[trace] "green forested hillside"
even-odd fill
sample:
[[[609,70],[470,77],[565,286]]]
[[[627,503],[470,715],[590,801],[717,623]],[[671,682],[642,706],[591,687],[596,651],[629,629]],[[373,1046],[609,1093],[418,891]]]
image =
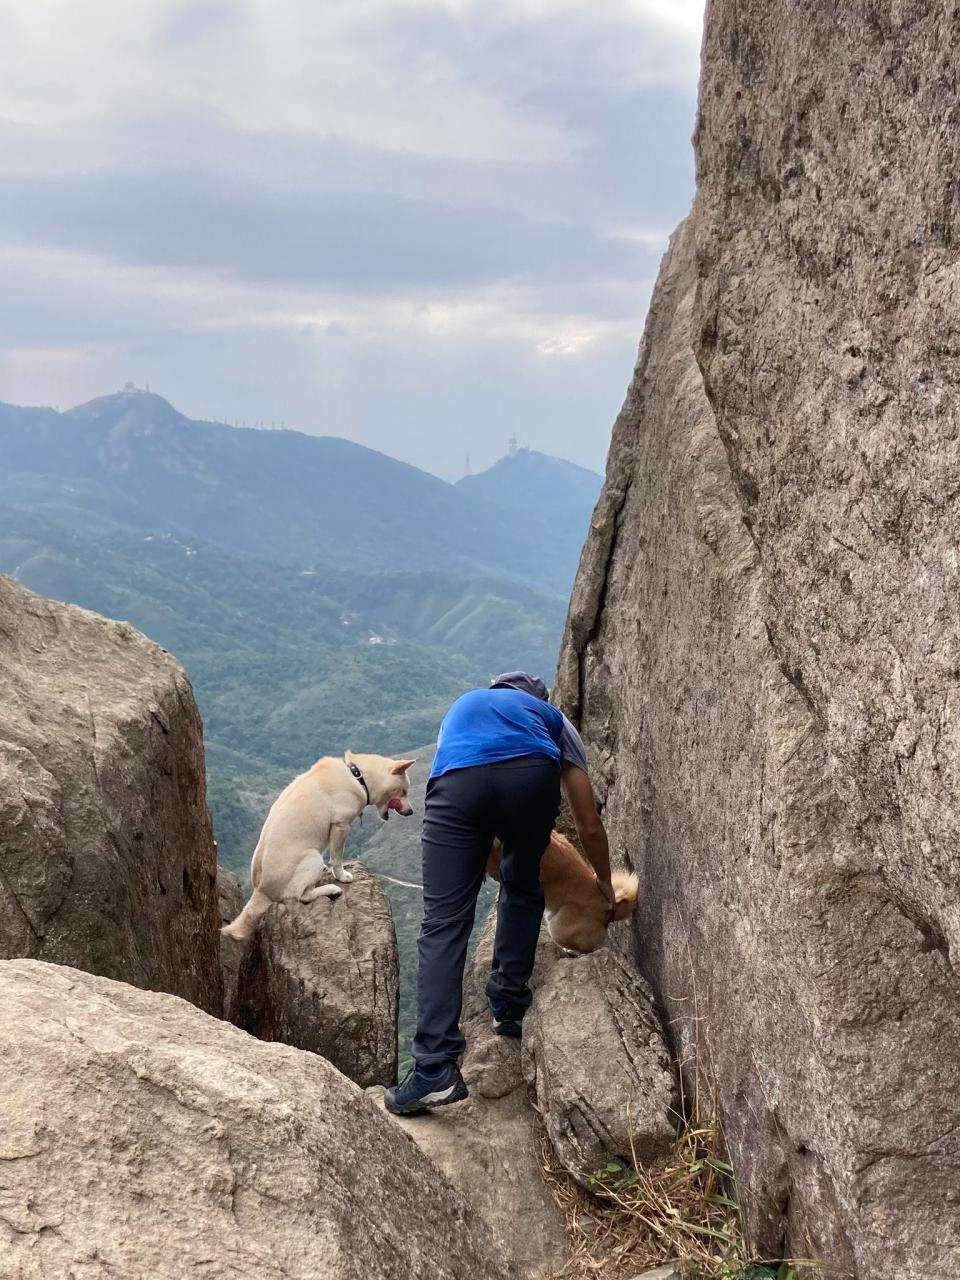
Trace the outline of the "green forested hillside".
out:
[[[204,719],[210,795],[222,860],[244,874],[266,797],[322,754],[340,753],[347,748],[394,753],[410,742],[433,740],[446,705],[466,687],[485,682],[503,666],[527,666],[550,675],[565,611],[561,600],[491,579],[470,580],[440,573],[308,573],[234,553],[181,536],[116,530],[100,535],[78,532],[29,511],[0,506],[0,569],[35,591],[128,621],[175,654],[188,670]]]
[[[600,480],[590,472],[523,450],[459,486],[343,440],[190,422],[159,396],[128,390],[65,413],[0,405],[0,569],[39,593],[130,622],[177,656],[189,673],[204,720],[208,789],[221,861],[247,878],[249,857],[275,793],[319,756],[352,749],[407,755],[410,742],[433,742],[447,705],[466,688],[487,683],[498,670],[526,668],[551,680],[565,614],[565,601]],[[415,943],[420,913],[420,814],[431,747],[414,772],[416,818],[382,823],[371,815],[352,832],[347,856],[361,856],[382,876],[393,905],[401,951],[403,1036],[409,1037],[414,995]]]
[[[346,857],[361,858],[382,877],[395,918],[401,962],[401,1045],[408,1046],[415,1013],[416,940],[421,912],[419,840],[425,782],[434,747],[408,751],[408,743],[434,739],[445,708],[466,686],[487,681],[503,665],[527,666],[550,673],[563,617],[563,602],[489,579],[474,582],[437,573],[308,575],[170,535],[144,535],[116,531],[98,537],[75,532],[33,513],[0,506],[0,572],[11,573],[33,590],[129,621],[176,654],[189,672],[204,719],[209,801],[214,818],[219,859],[247,880],[250,856],[263,819],[278,790],[319,756],[350,748],[416,756],[412,800],[416,816],[384,823],[370,811],[351,834]],[[493,889],[484,892],[478,918],[484,917]]]

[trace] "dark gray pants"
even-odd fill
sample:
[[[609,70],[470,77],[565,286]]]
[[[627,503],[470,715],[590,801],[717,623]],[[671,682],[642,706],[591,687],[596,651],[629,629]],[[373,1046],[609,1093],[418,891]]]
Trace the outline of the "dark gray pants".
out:
[[[418,1021],[412,1054],[418,1063],[429,1065],[456,1060],[466,1045],[459,1027],[465,957],[476,905],[493,839],[498,836],[502,843],[501,876],[493,966],[485,989],[492,1008],[500,1012],[510,1009],[519,1018],[532,998],[527,984],[533,967],[544,905],[538,869],[557,816],[560,800],[560,771],[558,762],[539,757],[525,757],[494,764],[456,770],[429,781],[426,796],[422,842],[424,913],[418,942],[419,958],[417,985]]]

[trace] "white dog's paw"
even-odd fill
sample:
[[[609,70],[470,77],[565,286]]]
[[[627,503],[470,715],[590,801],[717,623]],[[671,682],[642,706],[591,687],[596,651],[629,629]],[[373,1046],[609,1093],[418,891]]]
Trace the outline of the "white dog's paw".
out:
[[[353,881],[354,877],[352,873],[343,868],[334,867],[333,872],[335,879],[343,883],[349,883]]]
[[[301,895],[300,901],[305,904],[309,903],[321,897],[326,897],[335,898],[341,896],[343,890],[336,885],[326,884],[328,885],[316,886],[307,890]]]

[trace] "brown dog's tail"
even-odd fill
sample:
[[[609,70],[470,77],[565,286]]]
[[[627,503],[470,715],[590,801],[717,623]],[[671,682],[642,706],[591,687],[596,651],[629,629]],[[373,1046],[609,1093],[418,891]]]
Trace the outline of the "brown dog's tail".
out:
[[[615,869],[610,876],[615,898],[614,920],[622,920],[628,917],[636,908],[639,888],[639,878],[637,874]]]

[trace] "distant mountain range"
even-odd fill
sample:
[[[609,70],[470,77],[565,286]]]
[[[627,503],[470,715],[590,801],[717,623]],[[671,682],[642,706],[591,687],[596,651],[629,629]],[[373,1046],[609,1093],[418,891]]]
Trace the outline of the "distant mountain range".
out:
[[[597,500],[602,480],[597,474],[567,461],[527,448],[515,449],[482,473],[466,476],[457,482],[457,487],[471,496],[514,509],[532,511],[566,521],[575,513],[587,512],[588,519]]]
[[[458,693],[505,668],[526,667],[551,680],[575,565],[601,481],[594,473],[528,450],[517,450],[485,472],[453,485],[386,456],[339,439],[189,421],[160,396],[129,390],[62,413],[0,404],[0,569],[38,592],[129,621],[177,655],[189,671],[204,718],[210,794],[222,859],[242,873],[270,794],[319,755],[352,749],[391,752],[434,739],[444,709]]]
[[[181,533],[219,547],[302,568],[442,571],[508,579],[567,596],[601,479],[590,472],[526,451],[518,451],[487,472],[454,485],[390,457],[342,439],[282,431],[250,430],[187,419],[162,397],[142,391],[127,391],[94,400],[65,413],[0,404],[0,503],[38,512],[67,526],[93,533],[120,528]]]

